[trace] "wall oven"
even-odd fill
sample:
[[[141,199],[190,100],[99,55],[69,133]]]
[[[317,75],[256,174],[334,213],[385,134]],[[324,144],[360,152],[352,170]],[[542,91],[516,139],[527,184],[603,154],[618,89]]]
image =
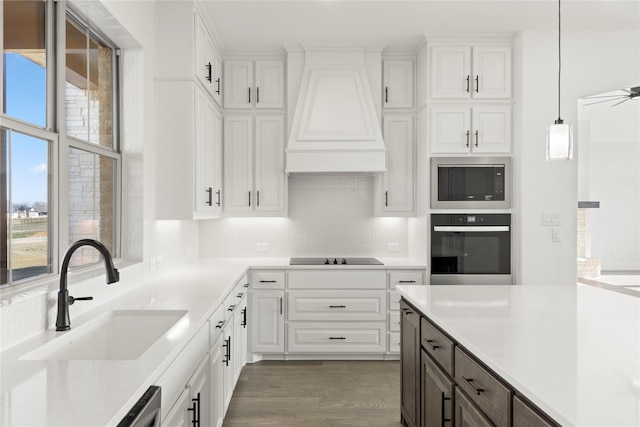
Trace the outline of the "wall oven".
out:
[[[431,214],[431,285],[466,285],[470,284],[493,285],[512,285],[511,264],[511,214]]]
[[[511,157],[432,157],[431,162],[431,207],[435,209],[477,209],[486,208],[490,209],[511,207]]]

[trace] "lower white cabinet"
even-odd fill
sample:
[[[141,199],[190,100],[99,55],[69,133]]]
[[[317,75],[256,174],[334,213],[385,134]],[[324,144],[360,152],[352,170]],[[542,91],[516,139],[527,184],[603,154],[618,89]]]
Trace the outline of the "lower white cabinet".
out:
[[[188,389],[184,389],[166,416],[162,417],[161,422],[161,427],[186,427],[191,425],[191,421],[188,418],[188,409],[191,403],[190,394]]]
[[[285,290],[258,290],[252,289],[249,295],[249,313],[251,336],[251,352],[256,353],[284,353],[285,349],[284,330],[285,317],[284,314],[284,306]]]
[[[240,375],[242,368],[246,362],[247,358],[247,331],[246,326],[247,304],[247,300],[244,296],[233,313],[233,329],[232,352],[234,376],[234,383],[236,383]]]
[[[223,339],[224,341],[222,345],[225,355],[223,358],[224,404],[225,412],[228,407],[232,397],[233,391],[235,387],[235,377],[233,351],[233,326],[234,326],[232,321],[228,321],[223,329]]]
[[[211,347],[209,360],[210,366],[210,371],[211,385],[210,389],[211,399],[211,427],[221,427],[223,423],[225,412],[225,407],[224,405],[226,400],[224,394],[225,390],[224,383],[224,373],[225,371],[224,362],[226,355],[222,346],[224,340],[221,332]]]
[[[288,352],[294,353],[386,353],[386,327],[385,322],[302,322],[290,321],[288,325]]]
[[[209,378],[209,354],[207,353],[200,363],[198,367],[187,384],[190,396],[190,404],[187,410],[187,418],[190,419],[192,426],[210,426],[211,410],[211,400]]]

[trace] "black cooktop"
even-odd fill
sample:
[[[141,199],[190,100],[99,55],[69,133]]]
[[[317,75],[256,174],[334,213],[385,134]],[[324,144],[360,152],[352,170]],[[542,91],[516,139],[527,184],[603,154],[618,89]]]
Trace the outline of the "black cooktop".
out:
[[[351,258],[333,257],[304,258],[300,257],[292,257],[290,260],[290,265],[382,265],[384,264],[375,258],[369,257],[355,257]]]

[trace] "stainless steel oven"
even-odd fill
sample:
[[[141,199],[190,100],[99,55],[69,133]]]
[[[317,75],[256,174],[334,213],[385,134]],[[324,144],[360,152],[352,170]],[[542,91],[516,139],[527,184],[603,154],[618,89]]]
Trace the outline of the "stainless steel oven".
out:
[[[431,285],[464,285],[471,284],[508,285],[512,284],[511,265],[511,214],[486,214],[431,214]]]

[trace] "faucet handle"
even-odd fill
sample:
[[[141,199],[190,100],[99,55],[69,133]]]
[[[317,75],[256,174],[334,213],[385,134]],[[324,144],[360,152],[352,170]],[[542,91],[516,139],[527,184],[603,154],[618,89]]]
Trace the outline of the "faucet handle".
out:
[[[72,296],[69,296],[68,299],[69,305],[72,305],[75,301],[86,300],[93,300],[93,298],[92,296],[86,297],[78,297],[76,298]]]

